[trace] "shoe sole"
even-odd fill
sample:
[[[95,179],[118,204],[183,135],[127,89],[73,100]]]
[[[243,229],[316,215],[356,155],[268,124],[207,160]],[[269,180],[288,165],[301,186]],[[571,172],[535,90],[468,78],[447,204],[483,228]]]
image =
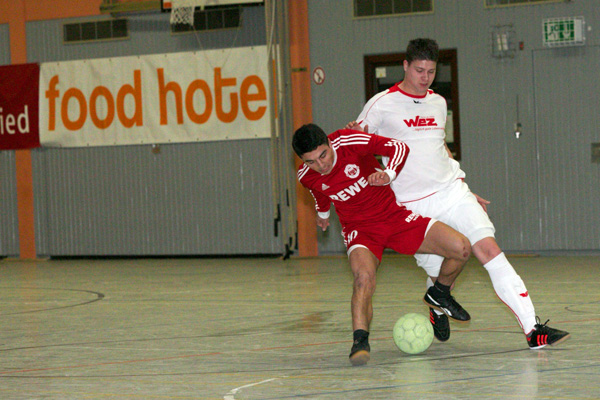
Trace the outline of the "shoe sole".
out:
[[[350,357],[350,363],[354,366],[359,366],[367,364],[367,363],[370,359],[370,354],[368,351],[364,350],[359,350]]]
[[[572,335],[568,334],[567,335],[558,340],[554,342],[553,343],[535,347],[530,347],[531,350],[536,350],[541,349],[547,346],[554,346],[559,344],[565,341],[570,338],[570,336]]]
[[[431,304],[424,299],[423,298],[423,302],[428,306],[431,308],[433,308],[443,313],[449,318],[456,322],[462,323],[466,323],[470,321],[470,319],[468,320],[460,320],[455,318],[447,313],[444,309],[437,306],[433,304]]]

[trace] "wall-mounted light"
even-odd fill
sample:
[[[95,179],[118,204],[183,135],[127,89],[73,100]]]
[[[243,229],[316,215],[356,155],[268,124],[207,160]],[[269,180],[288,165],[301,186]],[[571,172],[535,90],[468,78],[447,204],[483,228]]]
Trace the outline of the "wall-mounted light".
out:
[[[496,58],[515,58],[516,48],[515,32],[512,25],[498,25],[492,27],[491,33],[492,49],[492,56]]]

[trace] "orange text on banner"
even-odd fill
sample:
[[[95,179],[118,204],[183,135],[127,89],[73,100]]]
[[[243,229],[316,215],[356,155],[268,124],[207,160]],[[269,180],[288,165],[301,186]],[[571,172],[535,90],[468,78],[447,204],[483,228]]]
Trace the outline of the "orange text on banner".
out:
[[[119,120],[123,126],[129,128],[134,125],[139,126],[143,126],[142,105],[141,80],[141,74],[140,70],[134,70],[134,85],[126,84],[118,90],[116,103],[115,105],[114,97],[108,88],[101,86],[94,88],[90,96],[89,103],[89,111],[90,117],[95,126],[100,129],[105,129],[111,125],[114,119],[116,109]],[[72,87],[66,90],[60,102],[60,114],[62,123],[68,130],[77,130],[81,129],[87,120],[88,110],[88,102],[80,89]],[[60,96],[60,92],[57,88],[60,79],[57,74],[50,79],[48,89],[45,93],[45,96],[48,100],[49,119],[48,120],[48,130],[53,131],[56,129],[56,105],[57,101]],[[134,97],[135,111],[133,117],[129,118],[126,114],[124,108],[125,98],[128,94]],[[79,108],[79,116],[76,120],[69,119],[68,106],[71,100],[77,101]],[[103,97],[108,109],[107,114],[103,119],[96,113],[98,97]]]
[[[238,93],[234,91],[229,94],[230,109],[225,111],[223,105],[223,93],[225,88],[231,87],[236,88],[237,78],[223,78],[219,67],[214,69],[214,99],[209,86],[206,81],[198,79],[191,82],[185,90],[185,102],[183,102],[183,90],[180,84],[174,81],[165,82],[164,68],[157,68],[160,125],[168,124],[167,107],[168,93],[172,93],[175,102],[177,124],[183,124],[183,107],[191,121],[198,124],[205,123],[211,116],[214,104],[217,118],[224,123],[234,122],[239,113],[239,107],[247,120],[254,121],[261,119],[266,112],[267,106],[261,105],[253,108],[251,103],[266,100],[266,88],[261,78],[256,75],[249,75],[242,80]],[[124,127],[143,126],[142,87],[141,70],[134,70],[134,84],[123,84],[117,93],[116,100],[110,89],[101,85],[93,88],[88,100],[83,91],[75,87],[67,88],[62,95],[58,87],[60,80],[58,75],[54,75],[49,81],[45,96],[48,100],[48,130],[53,132],[56,128],[58,115],[65,128],[72,131],[80,130],[87,121],[88,115],[95,127],[105,129],[112,125],[116,113],[120,122]],[[202,94],[205,106],[203,112],[198,113],[193,104],[194,97],[199,90]],[[125,100],[128,95],[133,96],[135,114],[129,118],[125,112]],[[102,118],[97,111],[97,104],[100,98],[107,107],[106,115]],[[69,106],[70,102],[75,102],[79,111],[76,119],[69,115]],[[57,104],[60,104],[60,111],[57,116]]]
[[[213,96],[206,81],[199,79],[190,83],[186,90],[185,97],[185,109],[188,116],[194,123],[205,123],[211,116],[213,105]],[[259,120],[266,113],[266,106],[258,106],[255,111],[250,108],[250,102],[267,100],[264,82],[256,75],[250,75],[243,79],[240,87],[239,102],[244,116],[251,121]],[[232,122],[238,117],[238,96],[236,92],[230,93],[230,111],[223,110],[223,88],[237,85],[237,78],[223,78],[221,74],[221,68],[214,68],[214,101],[217,118],[221,121],[227,123]],[[183,88],[175,81],[165,82],[164,68],[157,68],[160,109],[160,125],[168,124],[167,109],[167,95],[170,91],[175,99],[177,123],[183,125]],[[194,94],[199,90],[203,93],[205,107],[202,113],[198,114],[193,104]]]

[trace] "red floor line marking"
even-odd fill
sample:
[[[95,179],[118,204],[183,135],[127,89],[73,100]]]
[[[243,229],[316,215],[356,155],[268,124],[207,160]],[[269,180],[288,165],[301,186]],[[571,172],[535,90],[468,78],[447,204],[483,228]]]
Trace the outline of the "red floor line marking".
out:
[[[256,351],[275,350],[284,349],[295,348],[304,347],[319,346],[337,344],[347,343],[351,343],[350,339],[347,340],[330,342],[312,343],[299,344],[295,345],[283,346],[271,347],[267,348],[253,349],[250,351]],[[378,340],[376,337],[375,339],[371,339],[374,340]]]
[[[111,365],[118,365],[136,363],[144,362],[161,361],[174,359],[178,359],[209,356],[216,355],[221,355],[224,353],[218,352],[208,353],[189,355],[176,356],[159,358],[154,358],[134,360],[120,361],[108,362],[92,364],[85,364],[72,366],[54,367],[32,369],[28,369],[12,371],[4,371],[0,372],[0,375],[6,375],[20,373],[37,372],[55,370],[73,369],[91,367]]]
[[[159,358],[154,358],[134,360],[120,361],[108,362],[92,364],[85,364],[72,366],[54,367],[27,369],[12,371],[1,371],[0,375],[6,375],[22,373],[47,371],[72,369],[111,365],[119,365],[135,363],[158,361],[187,358],[219,355],[223,355],[223,352],[214,352],[212,353],[204,353],[200,354],[176,356]],[[294,348],[301,347],[318,346],[345,343],[351,341],[347,341],[327,342],[285,346],[267,348],[253,349],[250,351],[263,351]]]
[[[33,369],[28,369],[12,371],[1,371],[0,375],[6,375],[22,373],[47,371],[71,369],[91,367],[111,365],[119,365],[144,362],[160,361],[169,360],[219,355],[223,355],[223,352],[215,352],[211,353],[207,353],[157,358],[142,359],[136,360],[119,361],[91,364],[86,364],[73,366],[53,367]],[[275,350],[303,347],[320,346],[327,345],[342,344],[352,342],[349,340],[340,341],[326,342],[273,347],[257,349],[252,349],[253,352]],[[507,329],[515,327],[514,326],[499,326],[487,328],[475,329],[462,329],[456,332],[474,332],[501,329]],[[579,322],[599,321],[600,318],[590,318],[583,320],[559,321],[554,321],[558,324]],[[391,337],[383,337],[373,338],[370,340],[387,340],[391,338]]]

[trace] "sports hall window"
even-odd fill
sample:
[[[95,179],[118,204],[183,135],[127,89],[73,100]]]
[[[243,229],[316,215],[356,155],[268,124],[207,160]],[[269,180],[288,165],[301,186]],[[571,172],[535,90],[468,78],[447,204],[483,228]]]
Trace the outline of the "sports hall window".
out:
[[[354,16],[359,17],[380,16],[402,14],[427,13],[433,12],[433,0],[354,0]]]
[[[120,18],[120,19],[101,20],[64,24],[63,27],[63,39],[65,43],[106,40],[124,39],[128,38],[128,20]]]
[[[240,4],[235,6],[217,6],[208,8],[204,10],[196,9],[194,12],[194,23],[193,27],[187,24],[176,24],[172,25],[171,30],[174,33],[197,31],[215,30],[224,29],[237,28],[241,27],[243,7]]]
[[[493,8],[497,7],[517,5],[524,5],[540,3],[549,3],[563,1],[565,0],[485,0],[485,6],[489,8]]]

